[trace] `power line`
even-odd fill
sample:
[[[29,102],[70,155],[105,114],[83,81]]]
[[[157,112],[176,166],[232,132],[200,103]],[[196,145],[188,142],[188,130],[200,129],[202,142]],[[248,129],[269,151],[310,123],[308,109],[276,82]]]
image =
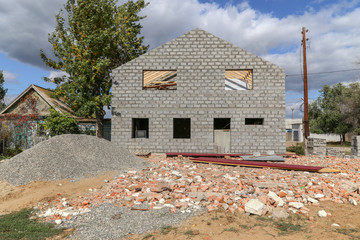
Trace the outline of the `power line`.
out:
[[[356,71],[360,71],[360,69],[348,69],[344,70],[338,70],[334,71],[320,72],[312,73],[308,73],[308,75],[312,75],[325,74],[332,73],[345,72]],[[302,74],[289,74],[285,76],[287,77],[297,76],[301,76],[304,74],[300,73]]]

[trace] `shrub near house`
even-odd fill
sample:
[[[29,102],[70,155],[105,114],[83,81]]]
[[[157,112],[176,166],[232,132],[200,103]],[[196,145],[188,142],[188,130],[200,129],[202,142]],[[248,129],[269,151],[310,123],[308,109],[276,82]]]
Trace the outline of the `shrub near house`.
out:
[[[50,109],[50,115],[46,117],[45,118],[45,122],[43,125],[45,130],[49,130],[50,136],[52,136],[64,134],[79,134],[80,132],[77,120],[69,115],[70,114],[62,114],[53,109]]]

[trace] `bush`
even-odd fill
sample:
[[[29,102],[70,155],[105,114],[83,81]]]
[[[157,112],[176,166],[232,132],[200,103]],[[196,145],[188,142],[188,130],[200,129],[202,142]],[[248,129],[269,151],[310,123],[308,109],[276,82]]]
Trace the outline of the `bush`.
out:
[[[64,114],[60,113],[53,109],[50,109],[50,115],[45,118],[45,122],[43,125],[45,129],[50,131],[50,136],[52,136],[64,134],[79,134],[80,132],[77,120],[69,115],[70,114]]]
[[[22,152],[24,150],[18,146],[14,148],[6,148],[4,152],[4,156],[9,157],[9,158],[14,156]]]
[[[298,143],[294,146],[293,146],[286,148],[286,151],[289,152],[293,152],[297,154],[298,155],[304,155],[304,144],[302,143]]]

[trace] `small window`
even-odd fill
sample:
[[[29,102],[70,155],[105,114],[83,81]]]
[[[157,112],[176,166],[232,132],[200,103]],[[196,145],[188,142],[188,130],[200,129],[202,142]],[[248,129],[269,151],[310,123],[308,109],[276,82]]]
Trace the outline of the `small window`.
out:
[[[149,138],[149,119],[147,118],[136,118],[132,119],[132,138]]]
[[[226,70],[225,73],[225,90],[252,90],[253,88],[253,71],[251,70]]]
[[[264,118],[245,118],[245,125],[263,125]]]
[[[190,138],[191,136],[191,122],[190,118],[174,118],[173,121],[173,138]]]
[[[144,70],[143,73],[143,89],[150,89],[171,90],[176,90],[177,86],[177,83],[175,78],[177,75],[177,71],[175,70]]]
[[[232,119],[228,118],[214,118],[214,130],[226,129],[229,130],[230,128],[230,120]]]

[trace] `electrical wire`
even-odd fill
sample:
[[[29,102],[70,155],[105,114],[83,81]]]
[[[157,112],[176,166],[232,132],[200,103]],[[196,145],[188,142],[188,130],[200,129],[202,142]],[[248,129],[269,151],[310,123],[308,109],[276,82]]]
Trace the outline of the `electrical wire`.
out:
[[[325,74],[334,73],[345,72],[356,71],[360,71],[360,67],[359,69],[346,69],[333,71],[319,72],[312,73],[308,73],[308,75],[314,75]],[[303,75],[302,71],[301,74],[289,74],[285,76],[287,77],[299,76],[303,76]]]

